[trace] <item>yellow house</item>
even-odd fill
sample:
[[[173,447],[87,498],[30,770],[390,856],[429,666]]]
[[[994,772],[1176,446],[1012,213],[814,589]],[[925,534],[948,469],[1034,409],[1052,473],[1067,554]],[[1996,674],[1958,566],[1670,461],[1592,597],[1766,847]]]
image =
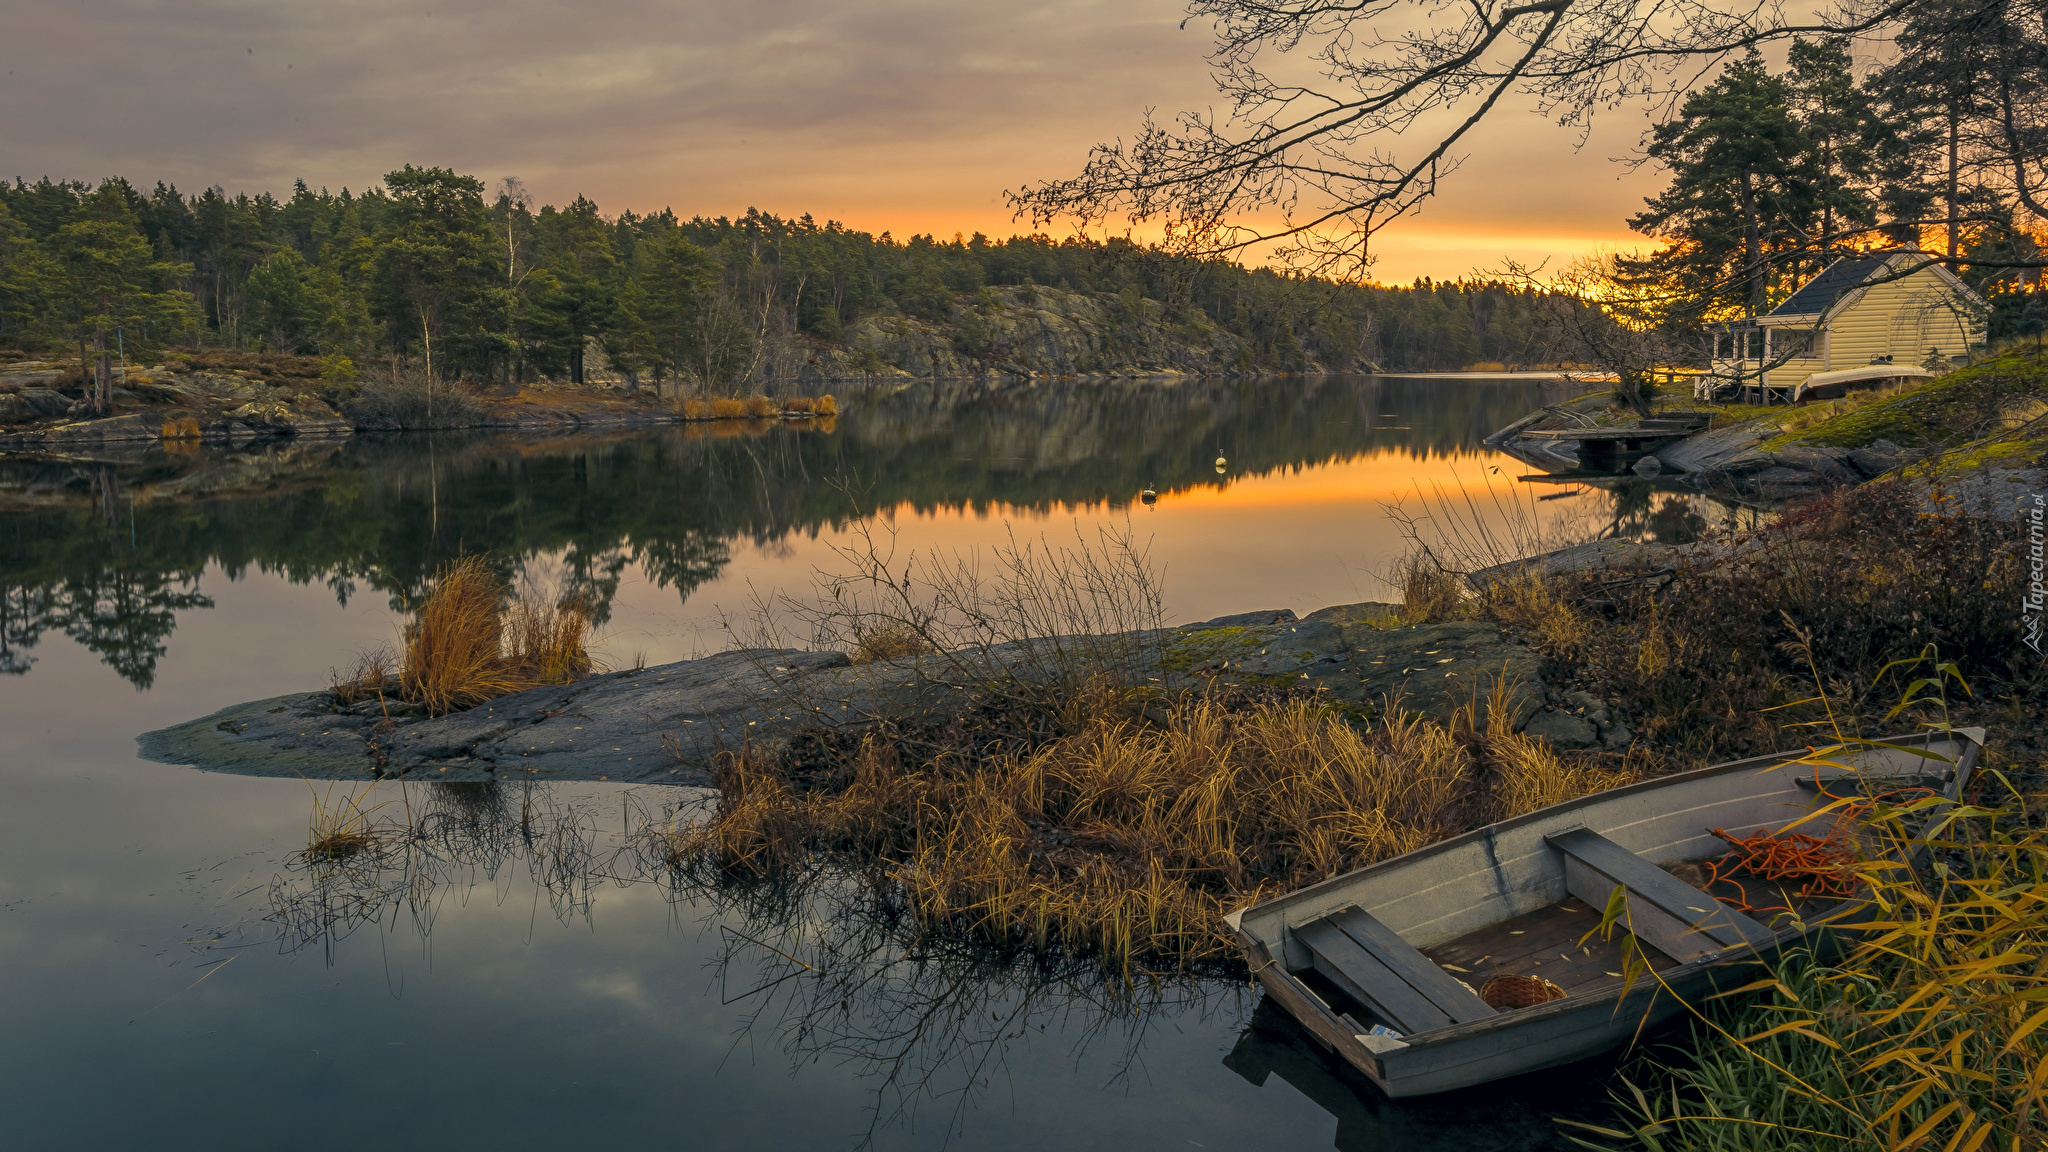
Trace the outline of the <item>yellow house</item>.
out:
[[[1895,376],[1924,376],[1930,361],[1953,362],[1984,342],[1987,302],[1945,267],[1914,247],[1841,257],[1766,315],[1715,326],[1712,365],[1702,387],[1760,389],[1761,399],[1793,399],[1820,385],[1839,386],[1888,378],[1885,366],[1896,366]]]

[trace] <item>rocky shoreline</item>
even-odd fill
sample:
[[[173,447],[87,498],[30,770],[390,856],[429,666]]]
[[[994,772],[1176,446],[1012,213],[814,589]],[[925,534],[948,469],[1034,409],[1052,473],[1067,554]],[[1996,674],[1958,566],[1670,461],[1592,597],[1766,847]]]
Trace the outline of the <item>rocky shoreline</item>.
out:
[[[345,704],[332,690],[306,691],[249,702],[137,738],[144,758],[234,774],[339,779],[418,778],[438,781],[591,780],[708,785],[717,754],[741,749],[772,750],[807,730],[858,728],[884,716],[944,722],[991,683],[1035,677],[1032,653],[1016,644],[943,655],[854,665],[843,652],[743,648],[693,660],[609,673],[504,697],[469,710],[430,719],[415,707],[372,699]],[[1548,737],[1558,748],[1623,748],[1633,737],[1625,718],[1596,700],[1567,699],[1544,686],[1541,658],[1488,621],[1393,625],[1390,605],[1371,603],[1331,607],[1298,619],[1288,610],[1257,611],[1165,630],[1103,639],[1138,662],[1127,670],[1164,687],[1262,685],[1320,688],[1331,702],[1372,714],[1388,704],[1443,721],[1477,701],[1482,724],[1488,695],[1498,677],[1510,685],[1514,727]]]
[[[1495,433],[1485,442],[1553,475],[1601,478],[1630,473],[1673,480],[1698,490],[1722,490],[1765,500],[1780,500],[1877,478],[1910,461],[1911,454],[1885,438],[1854,449],[1806,444],[1769,449],[1767,443],[1783,434],[1778,418],[1766,416],[1692,434],[1623,460],[1623,473],[1587,467],[1567,433],[1580,428],[1595,430],[1574,420],[1591,414],[1561,406],[1544,410]],[[1551,433],[1552,437],[1534,438],[1527,433]]]
[[[398,430],[411,426],[372,414],[339,410],[354,387],[323,378],[322,362],[312,357],[213,353],[206,358],[131,366],[118,370],[113,416],[90,416],[81,400],[80,369],[74,361],[0,361],[0,450],[66,453],[106,445],[153,442],[236,446],[268,438],[348,436],[357,432]],[[801,401],[767,414],[705,416],[683,412],[684,400],[658,390],[624,386],[625,381],[599,376],[580,386],[542,382],[520,386],[458,386],[464,415],[435,417],[431,426],[437,430],[568,431],[624,429],[691,423],[707,419],[823,419]],[[812,365],[798,380],[805,388],[899,386],[932,380],[1189,378],[1276,375],[1232,369],[1221,363],[1133,362],[1085,372],[1068,363],[1063,372],[980,370],[975,362],[942,357],[912,358],[923,373],[896,369],[865,371],[855,362]]]
[[[1944,489],[1983,514],[2010,516],[2013,498],[2048,483],[2048,379],[2038,353],[2022,348],[1993,355],[1931,380],[1889,392],[1858,394],[1814,405],[1703,411],[1660,410],[1639,420],[1620,412],[1606,393],[1591,393],[1525,416],[1487,437],[1485,442],[1565,482],[1648,476],[1687,488],[1768,504],[1893,476]]]

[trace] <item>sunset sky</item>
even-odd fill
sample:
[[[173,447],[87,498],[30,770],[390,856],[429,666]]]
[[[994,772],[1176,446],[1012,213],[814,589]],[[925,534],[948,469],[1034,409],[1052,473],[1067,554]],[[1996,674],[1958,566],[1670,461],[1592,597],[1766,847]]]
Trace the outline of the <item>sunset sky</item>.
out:
[[[628,0],[576,5],[546,0],[267,0],[167,4],[156,0],[12,0],[0,14],[0,176],[94,180],[106,176],[287,195],[293,179],[359,189],[400,164],[447,165],[488,181],[516,175],[544,203],[588,195],[604,208],[714,215],[760,209],[841,220],[864,231],[1008,234],[1020,229],[1001,202],[1003,189],[1076,171],[1091,143],[1131,132],[1149,105],[1163,114],[1212,105],[1206,25],[1182,27],[1175,0],[754,0]],[[1528,112],[1507,112],[1470,138],[1469,161],[1423,215],[1381,235],[1376,278],[1457,277],[1501,263],[1639,243],[1622,221],[1660,181],[1611,161],[1633,148],[1646,121],[1638,112],[1613,113],[1588,143]]]

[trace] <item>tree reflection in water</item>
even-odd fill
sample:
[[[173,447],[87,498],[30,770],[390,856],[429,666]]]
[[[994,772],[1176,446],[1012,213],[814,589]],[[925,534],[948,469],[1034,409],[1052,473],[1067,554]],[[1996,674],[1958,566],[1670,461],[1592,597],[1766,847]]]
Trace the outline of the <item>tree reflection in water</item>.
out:
[[[748,1005],[735,1041],[772,1037],[794,1069],[823,1061],[848,1070],[870,1090],[869,1124],[856,1147],[869,1147],[883,1128],[914,1125],[924,1108],[943,1110],[950,1134],[963,1135],[967,1118],[1008,1073],[1013,1046],[1058,1043],[1075,1062],[1087,1053],[1111,1066],[1103,1087],[1112,1089],[1140,1070],[1147,1033],[1162,1021],[1169,1027],[1221,1013],[1240,1017],[1256,996],[1242,983],[1145,972],[1129,982],[1091,960],[1000,950],[922,935],[909,917],[854,878],[831,874],[800,885],[704,888],[689,884],[675,891],[693,913],[714,909],[724,946],[715,963],[723,1003]]]
[[[357,816],[355,849],[298,852],[271,884],[268,920],[288,953],[318,947],[332,965],[338,944],[366,925],[431,937],[439,909],[486,883],[507,892],[507,873],[522,869],[558,920],[592,922],[593,897],[600,884],[657,886],[676,917],[716,939],[706,958],[723,1006],[736,1010],[731,1044],[762,1043],[783,1053],[793,1072],[824,1062],[864,1084],[868,1122],[853,1144],[861,1149],[935,1111],[944,1116],[948,1138],[964,1135],[970,1116],[1052,1044],[1066,1063],[1108,1066],[1095,1084],[1107,1090],[1146,1079],[1145,1046],[1151,1032],[1218,1020],[1241,1024],[1224,1065],[1255,1087],[1276,1076],[1335,1118],[1337,1149],[1461,1152],[1476,1147],[1521,1152],[1561,1146],[1551,1119],[1601,1116],[1605,1067],[1578,1065],[1477,1089],[1414,1100],[1390,1101],[1243,982],[1137,970],[1128,978],[1093,961],[962,943],[926,933],[886,891],[847,873],[817,867],[773,881],[673,870],[657,833],[704,813],[714,793],[661,787],[570,794],[559,784],[526,782],[394,785],[316,796],[309,826],[332,831]]]
[[[442,899],[498,880],[506,868],[521,865],[560,921],[590,917],[593,886],[604,879],[598,820],[587,807],[559,801],[546,785],[537,783],[456,782],[413,785],[402,783],[315,794],[309,824],[316,842],[288,859],[289,871],[270,882],[268,917],[287,953],[319,946],[330,965],[336,961],[336,946],[365,925],[378,924],[395,931],[403,917],[422,940],[430,937]]]
[[[349,847],[314,847],[292,856],[270,886],[268,918],[287,953],[319,947],[331,965],[339,943],[368,925],[430,938],[441,906],[522,866],[558,920],[591,919],[594,890],[602,883],[658,885],[667,895],[674,915],[718,936],[710,962],[724,1005],[741,1007],[733,1043],[770,1038],[796,1068],[827,1060],[872,1086],[864,1148],[886,1127],[913,1124],[921,1108],[941,1107],[956,1132],[1003,1074],[1012,1047],[1042,1036],[1065,1047],[1070,1058],[1109,1050],[1112,1086],[1138,1067],[1147,1031],[1156,1021],[1246,1012],[1254,996],[1244,984],[1141,972],[1129,982],[1090,961],[966,946],[921,935],[902,910],[853,877],[819,870],[776,883],[687,876],[670,869],[646,832],[692,814],[693,800],[626,801],[613,812],[623,823],[600,820],[596,803],[564,801],[547,782],[403,784],[315,795],[311,828],[355,828]]]
[[[840,422],[754,429],[746,436],[701,436],[688,427],[559,435],[443,433],[277,441],[172,455],[143,447],[105,461],[0,453],[0,670],[21,674],[34,663],[26,652],[49,630],[73,634],[139,687],[148,687],[179,613],[212,605],[196,584],[211,569],[233,579],[252,566],[298,583],[323,582],[344,605],[363,587],[386,595],[400,611],[449,558],[479,552],[512,571],[540,556],[558,569],[562,593],[579,597],[602,623],[629,568],[683,600],[725,571],[736,543],[764,546],[841,527],[856,512],[846,493],[861,492],[861,507],[948,511],[1128,504],[1145,485],[1164,492],[1215,491],[1250,477],[1392,452],[1422,460],[1474,452],[1481,438],[1543,401],[1540,385],[1327,376],[1323,378],[1057,382],[925,381],[850,398]],[[1239,463],[1219,477],[1209,462],[1220,452]],[[1375,424],[1387,412],[1403,413],[1398,429]]]

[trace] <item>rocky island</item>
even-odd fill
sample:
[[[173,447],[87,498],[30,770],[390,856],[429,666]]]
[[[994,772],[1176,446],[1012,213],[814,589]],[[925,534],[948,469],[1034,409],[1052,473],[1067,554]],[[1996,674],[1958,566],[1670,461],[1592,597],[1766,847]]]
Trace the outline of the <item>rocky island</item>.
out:
[[[355,779],[413,776],[440,781],[542,779],[633,781],[706,785],[719,751],[777,749],[806,730],[859,728],[885,716],[943,723],[981,688],[1006,676],[1043,676],[1027,645],[1008,644],[977,651],[853,664],[846,652],[743,648],[693,660],[606,673],[563,685],[535,688],[436,718],[415,705],[377,697],[344,704],[333,690],[305,691],[238,705],[138,738],[148,759],[240,774]],[[1367,603],[1328,608],[1298,619],[1287,609],[1238,614],[1156,633],[1109,637],[1101,648],[1143,663],[1141,678],[1167,687],[1252,685],[1316,690],[1331,702],[1368,714],[1393,706],[1448,723],[1459,708],[1477,706],[1481,721],[1497,681],[1510,699],[1514,722],[1573,746],[1626,744],[1632,733],[1616,714],[1558,699],[1565,711],[1550,711],[1537,656],[1489,621],[1457,621],[1402,626],[1393,605]]]

